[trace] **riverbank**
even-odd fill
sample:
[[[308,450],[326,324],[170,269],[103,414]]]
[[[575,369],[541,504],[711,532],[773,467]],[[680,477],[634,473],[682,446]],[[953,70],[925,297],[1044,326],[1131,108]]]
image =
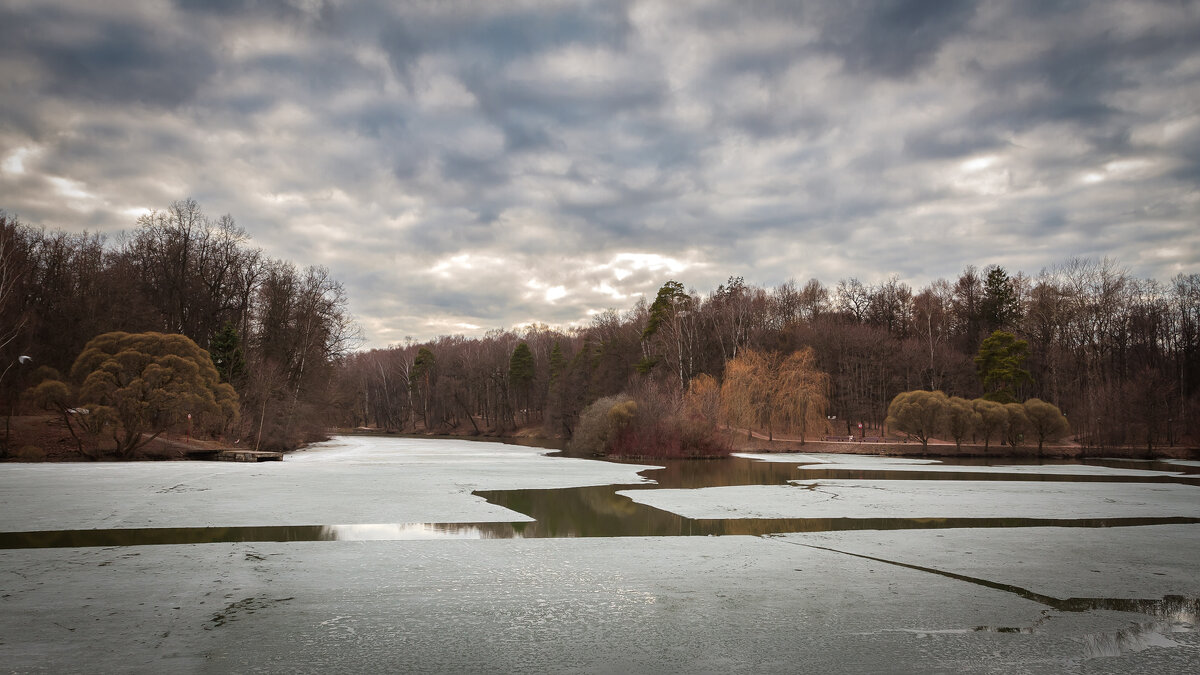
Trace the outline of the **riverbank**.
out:
[[[0,461],[61,463],[82,462],[149,461],[174,461],[212,458],[224,451],[240,451],[253,450],[228,441],[194,438],[185,433],[163,433],[135,451],[133,457],[123,458],[112,454],[112,440],[79,435],[83,451],[58,415],[19,415],[10,419],[8,456]]]
[[[808,441],[804,443],[794,440],[776,440],[748,439],[743,438],[735,444],[738,452],[778,453],[797,452],[923,457],[1007,458],[1016,459],[1052,458],[1057,459],[1080,459],[1106,457],[1137,459],[1200,459],[1200,449],[1193,447],[1155,447],[1151,452],[1144,447],[1114,447],[1098,448],[1084,447],[1077,444],[1046,446],[1040,450],[1035,446],[1012,446],[992,444],[986,448],[981,444],[963,444],[960,448],[952,443],[932,442],[925,448],[918,442]]]
[[[1134,459],[1200,459],[1200,449],[1192,446],[1156,447],[1150,450],[1143,446],[1091,448],[1073,444],[1046,446],[1040,452],[1036,445],[1015,447],[1004,445],[963,444],[960,449],[948,441],[932,440],[926,449],[920,443],[897,440],[877,442],[811,440],[801,443],[798,439],[782,438],[768,439],[758,434],[751,438],[739,431],[727,436],[732,452],[771,453],[815,452],[820,453],[923,457],[948,457],[1026,459],[1048,458],[1076,460],[1097,457],[1110,457]],[[95,439],[85,439],[84,454],[80,453],[75,442],[57,415],[13,416],[11,423],[9,456],[2,461],[21,462],[157,461],[173,461],[210,458],[218,452],[250,449],[228,441],[200,440],[176,433],[165,433],[138,450],[133,457],[123,459],[107,455]],[[366,427],[328,429],[329,435],[361,435],[386,437],[437,438],[489,441],[567,451],[568,439],[547,435],[541,425],[528,425],[509,432],[475,432],[470,428],[437,433],[410,432],[399,434]],[[614,457],[614,459],[633,460],[639,457]]]
[[[793,453],[802,452],[921,457],[947,457],[1022,459],[1050,458],[1059,459],[1081,459],[1103,457],[1138,459],[1200,459],[1200,448],[1189,446],[1155,447],[1152,452],[1143,447],[1128,446],[1100,448],[1083,447],[1078,444],[1047,445],[1040,452],[1036,445],[1015,447],[993,443],[986,447],[981,444],[962,444],[961,448],[950,442],[933,439],[925,449],[920,443],[895,440],[879,442],[808,440],[803,443],[797,439],[779,438],[769,440],[757,434],[750,439],[740,430],[728,437],[731,452],[754,453]],[[541,427],[532,424],[510,433],[487,433],[455,432],[432,434],[411,433],[393,434],[370,428],[334,429],[329,432],[336,435],[371,435],[422,438],[452,438],[512,443],[567,451],[568,439],[545,435]],[[624,456],[612,458],[625,460],[654,459],[651,457]]]

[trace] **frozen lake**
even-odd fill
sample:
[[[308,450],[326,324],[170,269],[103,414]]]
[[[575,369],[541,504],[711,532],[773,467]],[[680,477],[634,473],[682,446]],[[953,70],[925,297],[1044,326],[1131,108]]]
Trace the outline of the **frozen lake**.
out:
[[[938,462],[862,456],[770,455],[649,466],[552,457],[534,448],[483,442],[358,436],[338,438],[274,463],[1,464],[0,474],[0,665],[12,671],[134,671],[759,672],[1193,672],[1200,668],[1200,468],[1184,463],[1097,462],[1054,466]]]

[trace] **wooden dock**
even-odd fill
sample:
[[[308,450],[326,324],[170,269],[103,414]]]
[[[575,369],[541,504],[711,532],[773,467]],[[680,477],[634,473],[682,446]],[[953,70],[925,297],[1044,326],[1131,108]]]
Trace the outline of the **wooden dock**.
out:
[[[234,449],[227,449],[217,452],[214,459],[221,461],[248,462],[278,461],[282,461],[284,453],[276,452]]]

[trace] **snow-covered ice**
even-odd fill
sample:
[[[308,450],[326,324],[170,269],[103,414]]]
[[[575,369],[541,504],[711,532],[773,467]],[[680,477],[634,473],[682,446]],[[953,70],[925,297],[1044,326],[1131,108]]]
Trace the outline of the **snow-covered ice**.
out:
[[[1184,475],[1183,472],[1172,472],[1078,464],[1062,465],[1009,465],[1003,464],[994,466],[946,464],[938,460],[865,455],[774,453],[765,454],[747,453],[734,453],[738,457],[762,461],[784,463],[795,463],[800,469],[816,471],[822,470],[837,471],[911,471],[949,473],[1010,474],[1062,476],[1116,476],[1143,477]]]
[[[1053,527],[870,531],[848,531],[774,535],[780,539],[911,564],[1016,586],[1058,598],[1161,598],[1169,594],[1200,598],[1200,524],[1097,528],[1067,528]]]
[[[1184,475],[1183,472],[1171,472],[1137,469],[1117,468],[1092,465],[998,465],[994,466],[931,464],[914,465],[902,464],[856,464],[852,463],[840,464],[823,463],[799,465],[799,468],[807,470],[876,471],[915,471],[941,473],[1009,474],[1051,476],[1114,476],[1137,477],[1174,476]]]
[[[617,492],[636,502],[693,519],[750,518],[1056,518],[1200,517],[1200,487],[1170,483],[991,481],[831,480],[798,480],[787,486],[765,485],[736,486],[689,489],[624,490]]]
[[[543,449],[489,442],[385,437],[347,436],[287,456],[285,461],[252,464],[221,462],[161,462],[57,464],[4,464],[0,470],[0,531],[173,527],[528,521],[528,516],[491,504],[471,494],[473,490],[565,487],[648,482],[636,472],[652,467],[576,459],[546,457]]]
[[[1190,467],[1200,467],[1200,461],[1190,460],[1169,459],[1161,461],[1171,464]]]
[[[1069,670],[1072,662],[1124,672],[1189,672],[1195,664],[1197,635],[1141,631],[1182,647],[1132,652],[1141,643],[1120,637],[1154,619],[1128,612],[1060,612],[1008,592],[780,540],[747,537],[270,543],[7,551],[0,564],[4,589],[0,615],[0,661],[6,670],[62,672],[662,672],[940,672],[995,673]],[[1115,645],[1116,658],[1098,660],[1094,644]]]

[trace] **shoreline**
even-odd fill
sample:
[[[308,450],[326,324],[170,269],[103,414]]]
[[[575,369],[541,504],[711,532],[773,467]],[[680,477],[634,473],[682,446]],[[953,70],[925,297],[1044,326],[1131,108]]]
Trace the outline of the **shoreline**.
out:
[[[1146,460],[1169,459],[1192,460],[1200,459],[1200,448],[1191,446],[1157,447],[1150,450],[1144,447],[1117,447],[1095,448],[1072,445],[1046,446],[1040,453],[1035,445],[1014,447],[997,445],[963,444],[960,449],[952,443],[932,442],[924,449],[919,442],[890,441],[876,442],[812,440],[748,438],[739,430],[729,439],[730,453],[816,453],[943,458],[1018,460],[1064,459],[1076,461],[1105,458]],[[198,455],[214,454],[222,450],[239,450],[237,444],[208,440],[176,438],[175,434],[164,434],[150,444],[147,452],[131,458],[103,457],[94,459],[81,456],[58,442],[54,451],[31,457],[12,451],[1,463],[78,463],[101,462],[192,461],[212,460]],[[450,439],[486,442],[495,442],[541,448],[576,457],[568,449],[568,439],[543,434],[540,427],[529,426],[507,433],[444,432],[440,433],[391,432],[370,428],[329,428],[325,436],[382,436],[408,438]],[[692,459],[698,461],[717,459],[721,457],[672,457],[625,455],[607,455],[594,458],[624,461],[661,459]],[[314,441],[283,452],[284,457],[321,441]]]
[[[1110,458],[1147,460],[1166,459],[1200,459],[1200,448],[1191,446],[1155,447],[1151,453],[1144,447],[1116,447],[1094,448],[1072,445],[1045,446],[1040,453],[1036,446],[1012,446],[992,444],[986,449],[980,444],[963,444],[960,449],[952,443],[932,442],[924,450],[919,442],[890,441],[886,442],[862,442],[814,440],[803,442],[790,439],[747,439],[740,434],[731,443],[731,453],[823,453],[892,456],[997,459],[1072,459],[1076,460]],[[538,435],[527,428],[523,434],[520,430],[515,434],[391,433],[373,429],[330,429],[330,435],[357,435],[455,439],[509,443],[557,450],[568,454],[567,439]],[[695,459],[700,462],[714,457],[667,457],[631,455],[610,455],[597,457],[623,460],[680,459]]]

